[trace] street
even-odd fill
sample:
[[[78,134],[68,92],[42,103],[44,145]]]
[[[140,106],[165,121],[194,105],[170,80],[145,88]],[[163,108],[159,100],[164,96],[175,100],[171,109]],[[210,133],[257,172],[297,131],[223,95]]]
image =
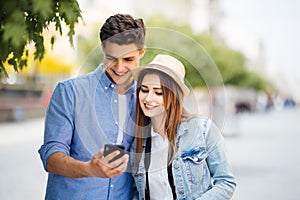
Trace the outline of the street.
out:
[[[299,174],[300,160],[299,152],[300,142],[300,127],[299,123],[300,115],[300,110],[276,110],[265,113],[247,114],[240,115],[237,120],[237,126],[238,134],[225,137],[226,145],[233,169],[237,179],[237,186],[236,191],[232,199],[237,200],[264,200],[268,199],[277,200],[295,200],[299,199],[300,193],[300,172]],[[22,199],[39,200],[44,198],[46,182],[46,174],[44,171],[37,151],[42,143],[43,135],[43,119],[38,118],[15,123],[0,123],[0,152],[1,156],[0,167],[0,200],[18,200]]]
[[[39,158],[39,155],[37,151],[42,142],[43,136],[43,119],[34,119],[21,122],[12,123],[0,123],[0,155],[1,159],[0,164],[0,200],[18,200],[22,199],[35,200],[40,200],[44,197],[46,174],[43,170],[42,163]]]
[[[300,193],[300,187],[298,183],[300,180],[300,175],[299,171],[300,163],[299,149],[300,145],[300,128],[299,124],[300,114],[300,110],[284,110],[280,111],[271,111],[267,113],[256,114],[251,116],[242,116],[239,120],[239,135],[234,138],[226,138],[226,144],[234,172],[236,176],[238,185],[233,200],[264,200],[268,199],[277,200],[294,200],[299,199]]]

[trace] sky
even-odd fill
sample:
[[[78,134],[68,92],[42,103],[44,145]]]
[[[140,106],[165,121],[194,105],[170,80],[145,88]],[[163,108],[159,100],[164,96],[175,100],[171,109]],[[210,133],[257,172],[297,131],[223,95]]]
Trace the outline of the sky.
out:
[[[279,76],[277,81],[283,81],[297,98],[300,98],[300,68],[298,65],[299,61],[298,60],[300,49],[300,13],[298,9],[300,8],[300,1],[294,0],[281,0],[277,1],[269,0],[220,0],[224,14],[224,17],[227,28],[226,32],[241,38],[240,45],[250,43],[251,39],[255,38],[261,41],[263,45],[265,58],[269,69],[274,75]]]

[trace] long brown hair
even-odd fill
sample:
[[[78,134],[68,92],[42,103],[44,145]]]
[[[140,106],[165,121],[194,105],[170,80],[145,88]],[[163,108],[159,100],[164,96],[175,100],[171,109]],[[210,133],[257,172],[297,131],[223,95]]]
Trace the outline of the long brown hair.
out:
[[[136,107],[135,126],[134,130],[136,138],[136,149],[134,163],[134,172],[137,172],[143,150],[144,140],[147,137],[151,137],[151,119],[144,114],[139,103],[139,93],[141,89],[141,84],[146,74],[154,74],[158,75],[161,82],[161,86],[162,90],[164,106],[167,115],[164,128],[165,133],[167,133],[167,137],[169,142],[168,157],[168,165],[172,162],[176,152],[176,137],[177,129],[182,119],[183,110],[186,115],[185,109],[184,111],[183,106],[183,92],[173,79],[166,74],[157,70],[151,69],[145,69],[140,73],[139,78],[137,82],[137,100]]]

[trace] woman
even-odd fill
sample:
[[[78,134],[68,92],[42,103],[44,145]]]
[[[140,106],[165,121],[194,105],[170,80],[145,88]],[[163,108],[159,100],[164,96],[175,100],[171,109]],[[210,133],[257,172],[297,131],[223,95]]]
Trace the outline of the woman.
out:
[[[131,162],[137,191],[136,198],[145,199],[230,199],[234,191],[236,185],[229,162],[226,156],[224,146],[224,140],[220,132],[214,124],[207,118],[199,116],[188,114],[183,107],[183,97],[189,93],[189,89],[184,83],[185,70],[183,64],[175,58],[167,55],[157,55],[151,63],[144,67],[138,68],[132,71],[134,79],[137,80],[137,102],[135,124],[136,122],[135,132],[136,138],[131,148]]]

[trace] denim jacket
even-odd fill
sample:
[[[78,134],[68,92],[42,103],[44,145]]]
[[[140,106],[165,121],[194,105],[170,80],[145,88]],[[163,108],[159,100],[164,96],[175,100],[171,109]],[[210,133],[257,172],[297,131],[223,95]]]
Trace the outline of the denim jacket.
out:
[[[177,133],[177,151],[172,163],[172,170],[177,198],[178,199],[192,199],[223,200],[231,198],[235,189],[236,184],[228,158],[227,158],[224,146],[224,140],[218,128],[207,118],[200,116],[191,119],[186,122],[182,122],[179,127]],[[133,173],[136,189],[135,199],[144,199],[145,183],[144,153],[143,153],[137,173]],[[131,147],[131,152],[130,161],[133,169],[135,148],[136,144],[134,141]]]

